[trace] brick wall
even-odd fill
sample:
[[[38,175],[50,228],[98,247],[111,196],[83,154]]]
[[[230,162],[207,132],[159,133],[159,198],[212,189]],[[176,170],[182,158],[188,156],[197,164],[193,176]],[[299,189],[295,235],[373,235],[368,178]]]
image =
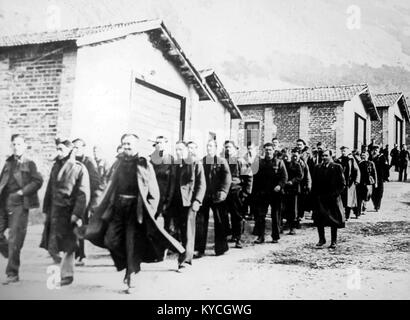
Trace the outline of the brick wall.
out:
[[[277,127],[277,131],[276,135],[279,140],[280,144],[282,148],[291,148],[295,146],[296,141],[300,136],[299,126],[300,122],[300,116],[299,105],[294,105],[288,104],[286,105],[282,105],[274,106],[274,123]]]
[[[24,46],[11,48],[3,51],[0,56],[0,70],[6,70],[0,78],[0,114],[6,115],[6,120],[0,124],[0,128],[2,135],[2,142],[6,139],[8,147],[10,134],[21,133],[26,137],[29,148],[28,154],[37,160],[40,171],[47,177],[52,159],[55,154],[54,138],[61,133],[68,135],[70,130],[71,109],[72,103],[75,66],[75,47],[65,44],[54,43],[54,44]],[[0,156],[4,157],[9,152],[8,148],[0,150]]]
[[[316,145],[318,141],[324,143],[328,147],[334,150],[336,149],[336,135],[338,126],[343,126],[343,122],[336,122],[336,112],[338,105],[340,109],[340,104],[334,103],[321,103],[319,104],[310,104],[308,109],[310,115],[309,117],[310,121],[308,125],[308,134],[309,138],[307,142],[310,145]]]

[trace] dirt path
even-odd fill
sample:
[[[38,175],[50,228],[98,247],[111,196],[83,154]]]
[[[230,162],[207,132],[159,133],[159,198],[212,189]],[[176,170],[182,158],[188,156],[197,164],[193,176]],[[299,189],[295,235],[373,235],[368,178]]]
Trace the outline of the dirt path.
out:
[[[88,244],[87,251],[89,255],[87,265],[76,269],[75,281],[72,286],[53,290],[47,289],[47,269],[51,261],[46,252],[38,247],[42,226],[31,226],[29,230],[22,256],[21,283],[8,286],[0,286],[0,298],[5,299],[198,299],[410,299],[410,270],[409,239],[410,223],[409,213],[410,197],[410,183],[391,182],[386,185],[386,193],[380,213],[368,212],[358,220],[352,219],[348,222],[347,227],[339,232],[339,246],[335,251],[314,248],[317,241],[316,230],[308,219],[304,220],[303,227],[296,236],[284,235],[279,244],[266,243],[262,245],[252,245],[254,237],[249,235],[253,223],[247,223],[247,233],[244,250],[232,248],[227,255],[217,257],[213,256],[211,243],[207,256],[195,261],[193,267],[189,272],[182,274],[176,273],[176,257],[169,257],[166,261],[155,264],[143,264],[138,283],[140,290],[131,296],[121,292],[122,273],[117,273],[112,265],[112,261],[106,252]],[[6,260],[0,256],[0,269],[5,270]],[[0,275],[0,281],[4,279],[6,275]]]

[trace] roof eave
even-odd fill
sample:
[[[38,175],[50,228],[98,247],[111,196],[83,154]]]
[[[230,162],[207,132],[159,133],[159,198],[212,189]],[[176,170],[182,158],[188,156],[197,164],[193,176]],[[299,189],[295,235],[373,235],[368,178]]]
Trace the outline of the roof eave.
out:
[[[368,87],[366,87],[360,92],[358,94],[364,106],[369,114],[372,121],[380,121],[381,119],[373,100],[371,93]]]

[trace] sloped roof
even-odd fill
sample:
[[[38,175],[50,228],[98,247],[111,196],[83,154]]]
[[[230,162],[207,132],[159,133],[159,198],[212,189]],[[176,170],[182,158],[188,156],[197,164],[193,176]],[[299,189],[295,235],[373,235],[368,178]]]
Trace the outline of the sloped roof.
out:
[[[257,91],[252,91],[232,92],[231,95],[238,106],[239,105],[277,104],[303,103],[314,102],[323,102],[346,101],[350,100],[357,94],[363,91],[367,88],[367,84],[353,84],[351,85],[325,86],[319,87],[301,88],[281,89]]]
[[[39,33],[23,34],[0,37],[0,48],[7,48],[26,45],[44,44],[46,43],[72,41],[79,47],[106,41],[122,38],[128,35],[145,32],[149,35],[151,41],[155,47],[162,51],[167,58],[179,69],[186,81],[194,86],[199,95],[200,100],[206,100],[213,99],[211,92],[205,81],[186,56],[182,49],[161,20],[145,20],[141,21],[131,21],[131,22],[71,29],[41,32]]]
[[[391,93],[375,94],[373,98],[376,107],[383,108],[387,107],[387,108],[392,106],[397,102],[400,110],[403,115],[406,119],[408,121],[410,121],[410,115],[407,103],[403,93],[399,92],[394,92],[396,93]]]
[[[284,104],[303,103],[348,101],[357,95],[358,95],[367,111],[370,115],[372,120],[380,120],[380,117],[375,106],[367,84],[353,84],[349,85],[341,85],[314,87],[269,90],[257,91],[252,91],[232,92],[231,95],[235,103],[239,106],[246,106],[270,104]]]
[[[217,75],[213,69],[207,69],[199,71],[201,76],[205,78],[207,83],[211,89],[215,94],[220,102],[228,109],[233,119],[242,119],[242,113],[232,99],[230,95]]]

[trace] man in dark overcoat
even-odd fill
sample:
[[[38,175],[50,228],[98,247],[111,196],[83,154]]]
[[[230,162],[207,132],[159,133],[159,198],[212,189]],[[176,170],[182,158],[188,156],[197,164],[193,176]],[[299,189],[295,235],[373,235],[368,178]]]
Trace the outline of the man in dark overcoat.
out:
[[[360,181],[360,171],[356,162],[350,152],[349,148],[343,145],[340,149],[342,154],[337,160],[336,162],[342,165],[345,179],[346,185],[342,193],[342,199],[343,205],[345,209],[345,215],[347,221],[350,217],[351,209],[355,210],[357,203],[356,186]]]
[[[184,253],[184,248],[170,235],[164,229],[155,218],[160,197],[159,190],[154,170],[148,159],[139,155],[139,139],[137,135],[127,133],[122,136],[121,140],[123,151],[117,158],[112,167],[112,174],[105,190],[91,218],[84,237],[95,245],[109,250],[117,271],[125,270],[124,282],[126,293],[132,293],[136,284],[136,276],[141,269],[141,262],[158,262],[164,260],[166,249],[171,249],[180,254]]]
[[[378,212],[380,208],[384,192],[384,183],[386,180],[387,172],[389,169],[388,160],[384,156],[384,155],[380,153],[380,147],[376,145],[373,147],[371,160],[374,162],[376,169],[377,177],[377,181],[376,185],[373,190],[371,198],[373,202],[375,211]]]
[[[173,186],[174,190],[169,190],[169,194],[173,197],[167,196],[170,201],[169,213],[176,222],[176,228],[184,248],[185,252],[181,254],[178,259],[178,268],[179,272],[184,272],[187,267],[191,265],[194,253],[195,245],[196,215],[203,201],[206,190],[206,182],[202,164],[197,159],[193,159],[188,156],[188,151],[187,144],[183,141],[178,141],[175,148],[177,157],[175,160],[175,174],[172,178],[176,180]]]
[[[75,251],[78,250],[79,243],[75,229],[82,225],[84,221],[90,198],[90,181],[87,169],[81,162],[75,160],[75,156],[72,152],[72,145],[71,141],[63,139],[56,139],[57,157],[51,171],[44,199],[43,208],[46,217],[44,229],[40,246],[50,252],[54,253],[65,252],[61,264],[61,286],[72,284],[74,277]]]
[[[228,163],[232,179],[230,188],[226,202],[226,207],[231,219],[231,223],[232,237],[230,241],[235,243],[235,248],[242,248],[241,234],[242,235],[244,228],[245,202],[248,197],[249,197],[252,191],[253,176],[251,168],[245,160],[237,155],[238,149],[233,140],[227,140],[224,144],[224,156]]]
[[[407,146],[404,144],[403,144],[400,151],[399,156],[399,177],[398,181],[407,181],[407,171],[408,165],[410,158],[410,154],[408,150],[407,151]]]
[[[209,212],[211,209],[213,213],[215,245],[214,249],[216,255],[221,255],[229,250],[227,239],[227,232],[226,228],[229,223],[225,205],[225,201],[228,195],[231,183],[231,175],[227,161],[224,158],[217,156],[217,144],[216,140],[210,140],[207,145],[207,154],[202,160],[206,182],[206,191],[202,206],[198,212],[196,219],[196,233],[195,248],[197,252],[197,257],[201,257],[205,252],[206,247],[209,216]]]
[[[318,229],[319,237],[318,247],[322,247],[326,243],[325,232],[325,226],[331,227],[331,244],[329,248],[336,249],[337,237],[337,228],[345,228],[345,217],[343,205],[341,197],[342,192],[345,186],[345,180],[342,165],[333,162],[331,150],[324,150],[323,155],[323,162],[315,167],[312,182],[312,195],[314,199],[313,219]]]
[[[271,207],[272,233],[272,242],[277,244],[280,237],[280,224],[281,218],[280,214],[283,189],[288,177],[285,165],[282,160],[276,158],[274,148],[272,143],[267,143],[264,145],[265,157],[260,159],[257,173],[254,175],[253,188],[254,200],[257,205],[257,215],[255,219],[255,229],[254,231],[257,236],[255,243],[260,244],[265,241],[265,221],[269,206]]]
[[[173,178],[174,172],[174,157],[166,151],[166,146],[169,140],[164,136],[157,136],[154,146],[155,148],[154,152],[150,156],[150,160],[155,172],[160,194],[160,198],[156,215],[156,217],[163,216],[165,230],[172,235],[175,235],[175,229],[174,222],[170,216],[166,214],[168,211],[172,194],[168,191],[174,190],[172,184],[176,182]]]
[[[298,139],[296,142],[296,147],[300,154],[299,161],[297,162],[301,165],[303,172],[303,178],[300,184],[300,193],[298,197],[298,218],[296,228],[300,228],[300,222],[304,216],[304,211],[311,211],[311,194],[310,196],[312,182],[311,179],[311,172],[309,166],[309,162],[312,161],[312,155],[309,151],[309,147],[308,147],[303,139]]]
[[[4,284],[19,282],[20,253],[23,246],[27,230],[29,209],[40,207],[37,192],[41,187],[43,182],[42,175],[38,172],[35,162],[30,159],[26,156],[26,145],[24,137],[20,135],[12,135],[11,142],[13,151],[13,155],[7,158],[0,176],[0,252],[8,261],[6,269],[7,278]],[[5,238],[4,231],[9,228],[8,239]]]
[[[373,190],[373,188],[377,188],[377,175],[376,168],[374,162],[369,160],[369,155],[366,150],[361,152],[361,159],[359,163],[359,168],[361,173],[361,177],[360,182],[357,186],[357,190],[358,202],[357,211],[355,212],[357,219],[366,209],[366,203],[370,200]]]
[[[286,156],[286,160],[284,160],[288,176],[288,179],[284,186],[283,205],[283,213],[289,227],[289,234],[292,235],[296,234],[295,229],[297,225],[298,219],[299,207],[298,203],[301,190],[301,184],[304,175],[302,166],[300,163],[300,152],[298,148],[293,148],[289,160],[289,155]]]
[[[91,213],[92,208],[96,206],[99,197],[104,189],[104,185],[101,177],[98,171],[97,166],[93,158],[85,154],[85,150],[86,144],[84,140],[78,138],[72,141],[73,145],[73,151],[76,160],[82,163],[87,169],[90,181],[90,201],[88,205],[86,213],[84,216],[83,222],[85,225],[88,224],[89,217]],[[86,257],[85,250],[85,246],[84,239],[79,239],[79,246],[76,252],[75,258],[77,259],[76,266],[82,266],[85,264],[83,259]]]

